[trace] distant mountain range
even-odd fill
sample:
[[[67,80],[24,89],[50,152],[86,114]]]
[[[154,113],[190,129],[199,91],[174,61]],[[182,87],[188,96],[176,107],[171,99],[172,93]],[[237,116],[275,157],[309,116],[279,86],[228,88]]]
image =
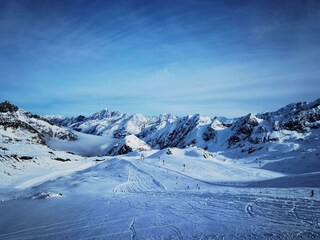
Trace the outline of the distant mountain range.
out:
[[[100,151],[95,155],[115,155],[124,154],[135,150],[139,151],[151,149],[160,149],[176,147],[183,148],[194,146],[211,152],[232,150],[250,154],[263,148],[270,143],[281,144],[294,141],[307,141],[313,131],[319,131],[320,125],[320,98],[310,103],[302,102],[290,104],[274,112],[268,112],[255,115],[251,114],[232,120],[216,117],[212,118],[198,114],[181,117],[168,114],[154,117],[147,117],[141,114],[128,114],[106,109],[87,117],[81,115],[76,117],[50,116],[38,116],[21,109],[7,101],[0,104],[0,125],[6,130],[12,131],[12,139],[18,139],[24,136],[30,141],[41,144],[46,144],[46,139],[55,138],[72,141],[77,139],[77,132],[101,136],[107,136],[113,139],[110,144]]]
[[[119,141],[132,134],[152,148],[160,149],[172,147],[184,148],[190,146],[195,146],[210,151],[222,151],[230,149],[237,149],[243,152],[251,153],[264,147],[265,143],[273,142],[276,143],[281,143],[287,140],[301,140],[308,136],[310,132],[320,127],[320,98],[315,101],[310,103],[302,102],[290,104],[274,112],[268,112],[255,115],[251,114],[232,120],[227,121],[223,118],[214,117],[214,118],[198,114],[181,117],[168,114],[155,117],[147,117],[141,114],[136,114],[132,115],[106,109],[87,117],[81,115],[76,117],[50,116],[46,116],[47,120],[54,124],[81,132],[96,135],[107,135],[119,140],[115,140],[115,144],[119,147],[120,142],[124,143],[127,141]],[[109,151],[110,154],[115,155],[126,152]],[[112,145],[108,149],[115,149]],[[130,150],[130,146],[126,149]]]

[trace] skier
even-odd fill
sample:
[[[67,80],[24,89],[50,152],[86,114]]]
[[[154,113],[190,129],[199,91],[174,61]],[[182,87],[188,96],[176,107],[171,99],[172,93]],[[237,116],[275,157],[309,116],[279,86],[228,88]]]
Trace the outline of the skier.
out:
[[[313,197],[314,195],[314,190],[312,189],[310,193],[310,196]]]

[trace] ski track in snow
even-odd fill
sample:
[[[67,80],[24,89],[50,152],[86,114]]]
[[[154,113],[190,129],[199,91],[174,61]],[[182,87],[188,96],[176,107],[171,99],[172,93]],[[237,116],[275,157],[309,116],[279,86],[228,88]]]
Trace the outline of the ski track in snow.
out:
[[[113,189],[113,192],[131,192],[148,191],[165,190],[165,187],[157,180],[150,174],[147,173],[140,169],[135,167],[135,168],[130,169],[129,172],[128,178],[126,182],[121,184],[117,186]]]
[[[133,220],[130,225],[129,228],[129,230],[133,233],[131,235],[131,239],[134,240],[136,237],[136,233],[134,225],[136,220]]]
[[[160,193],[153,195],[141,193],[141,197],[129,192],[128,195],[117,196],[114,201],[119,201],[118,204],[112,205],[108,208],[108,202],[112,197],[107,200],[98,199],[87,208],[80,209],[85,215],[97,208],[92,214],[99,215],[93,218],[81,217],[75,219],[76,215],[69,216],[70,220],[52,224],[46,224],[36,227],[15,231],[0,235],[1,239],[60,239],[64,236],[71,236],[82,231],[81,239],[109,238],[126,239],[131,236],[131,239],[142,239],[149,234],[164,236],[165,239],[184,239],[184,232],[194,228],[196,233],[198,228],[208,230],[217,225],[230,231],[231,228],[241,236],[241,232],[245,227],[249,233],[258,235],[264,224],[269,222],[271,228],[286,229],[298,229],[296,234],[303,235],[312,232],[315,236],[319,236],[320,202],[305,200],[298,204],[294,200],[286,198],[260,197],[249,195],[240,195],[235,199],[235,195],[218,195],[202,196],[206,194],[189,194],[181,199],[175,194]],[[122,211],[115,213],[110,212],[111,207],[120,208],[124,205],[128,205],[127,209],[131,212]],[[284,237],[279,232],[274,235],[280,239],[292,239]],[[154,209],[158,209],[157,213],[161,218],[154,219]],[[142,213],[146,214],[139,216],[139,220],[131,216]],[[249,209],[246,213],[241,210],[241,205]],[[125,226],[127,221],[127,230],[119,226]],[[210,231],[203,236],[210,236]],[[255,239],[253,236],[247,239]],[[142,207],[140,203],[145,203]]]
[[[0,210],[2,214],[0,218],[0,239],[14,240],[33,239],[180,239],[279,239],[320,239],[320,202],[317,198],[311,199],[292,196],[277,195],[281,190],[273,190],[272,194],[259,194],[259,189],[242,189],[218,186],[195,178],[187,172],[183,172],[170,166],[160,166],[155,162],[136,160],[112,159],[93,167],[56,180],[45,183],[32,189],[33,193],[47,188],[53,192],[63,192],[66,196],[56,199],[35,200],[25,199],[11,200],[0,203]],[[94,189],[90,193],[86,193],[88,187],[97,187],[98,191]],[[17,217],[13,220],[11,211],[15,211]],[[21,209],[24,204],[31,205]],[[201,191],[195,187],[201,186]],[[192,189],[187,188],[192,185]]]

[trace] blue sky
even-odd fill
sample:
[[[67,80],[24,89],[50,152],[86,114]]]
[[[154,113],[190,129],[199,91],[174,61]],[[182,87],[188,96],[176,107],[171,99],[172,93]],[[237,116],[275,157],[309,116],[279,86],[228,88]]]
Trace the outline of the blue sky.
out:
[[[194,0],[124,1],[90,0],[62,1],[40,0],[1,0],[0,5],[0,101],[9,100],[27,110],[39,114],[89,115],[104,108],[132,113],[140,112],[146,115],[156,115],[162,113],[172,113],[178,115],[201,113],[211,116],[220,116],[235,117],[249,113],[275,110],[291,102],[304,101],[312,101],[320,97],[320,5],[320,1],[296,0],[278,1],[272,0],[232,1]]]

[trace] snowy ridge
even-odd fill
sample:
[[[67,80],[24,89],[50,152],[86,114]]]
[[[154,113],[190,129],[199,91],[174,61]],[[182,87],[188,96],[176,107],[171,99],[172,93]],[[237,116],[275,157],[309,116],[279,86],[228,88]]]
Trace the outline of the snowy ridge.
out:
[[[40,143],[44,143],[44,137],[50,137],[69,140],[76,140],[76,135],[69,131],[64,128],[54,125],[46,120],[46,119],[36,115],[34,115],[19,108],[15,106],[8,102],[0,103],[0,124],[4,130],[10,129],[14,132],[24,131],[25,132],[29,132],[35,135],[28,140],[33,141]]]
[[[153,118],[148,118],[140,114],[128,115],[130,114],[124,114],[116,111],[112,111],[108,109],[103,109],[102,111],[94,113],[92,116],[86,117],[81,115],[76,117],[67,118],[51,116],[47,116],[48,120],[52,122],[61,126],[68,127],[80,132],[97,135],[103,135],[112,133],[115,138],[121,138],[131,134],[138,134],[144,128],[149,124],[153,122]]]
[[[274,112],[258,114],[249,114],[231,121],[224,118],[212,118],[198,114],[182,117],[177,117],[169,114],[156,117],[146,117],[140,114],[130,115],[111,111],[106,109],[94,114],[89,117],[80,116],[72,118],[51,117],[51,121],[62,126],[66,126],[72,128],[77,131],[98,135],[111,135],[115,138],[123,138],[131,134],[135,135],[153,148],[160,149],[168,147],[175,147],[184,148],[190,146],[194,146],[213,151],[224,151],[230,149],[239,149],[245,152],[250,153],[261,150],[269,142],[281,144],[288,140],[294,140],[308,138],[309,133],[320,127],[320,99],[315,101],[310,103],[302,102],[288,105]]]

